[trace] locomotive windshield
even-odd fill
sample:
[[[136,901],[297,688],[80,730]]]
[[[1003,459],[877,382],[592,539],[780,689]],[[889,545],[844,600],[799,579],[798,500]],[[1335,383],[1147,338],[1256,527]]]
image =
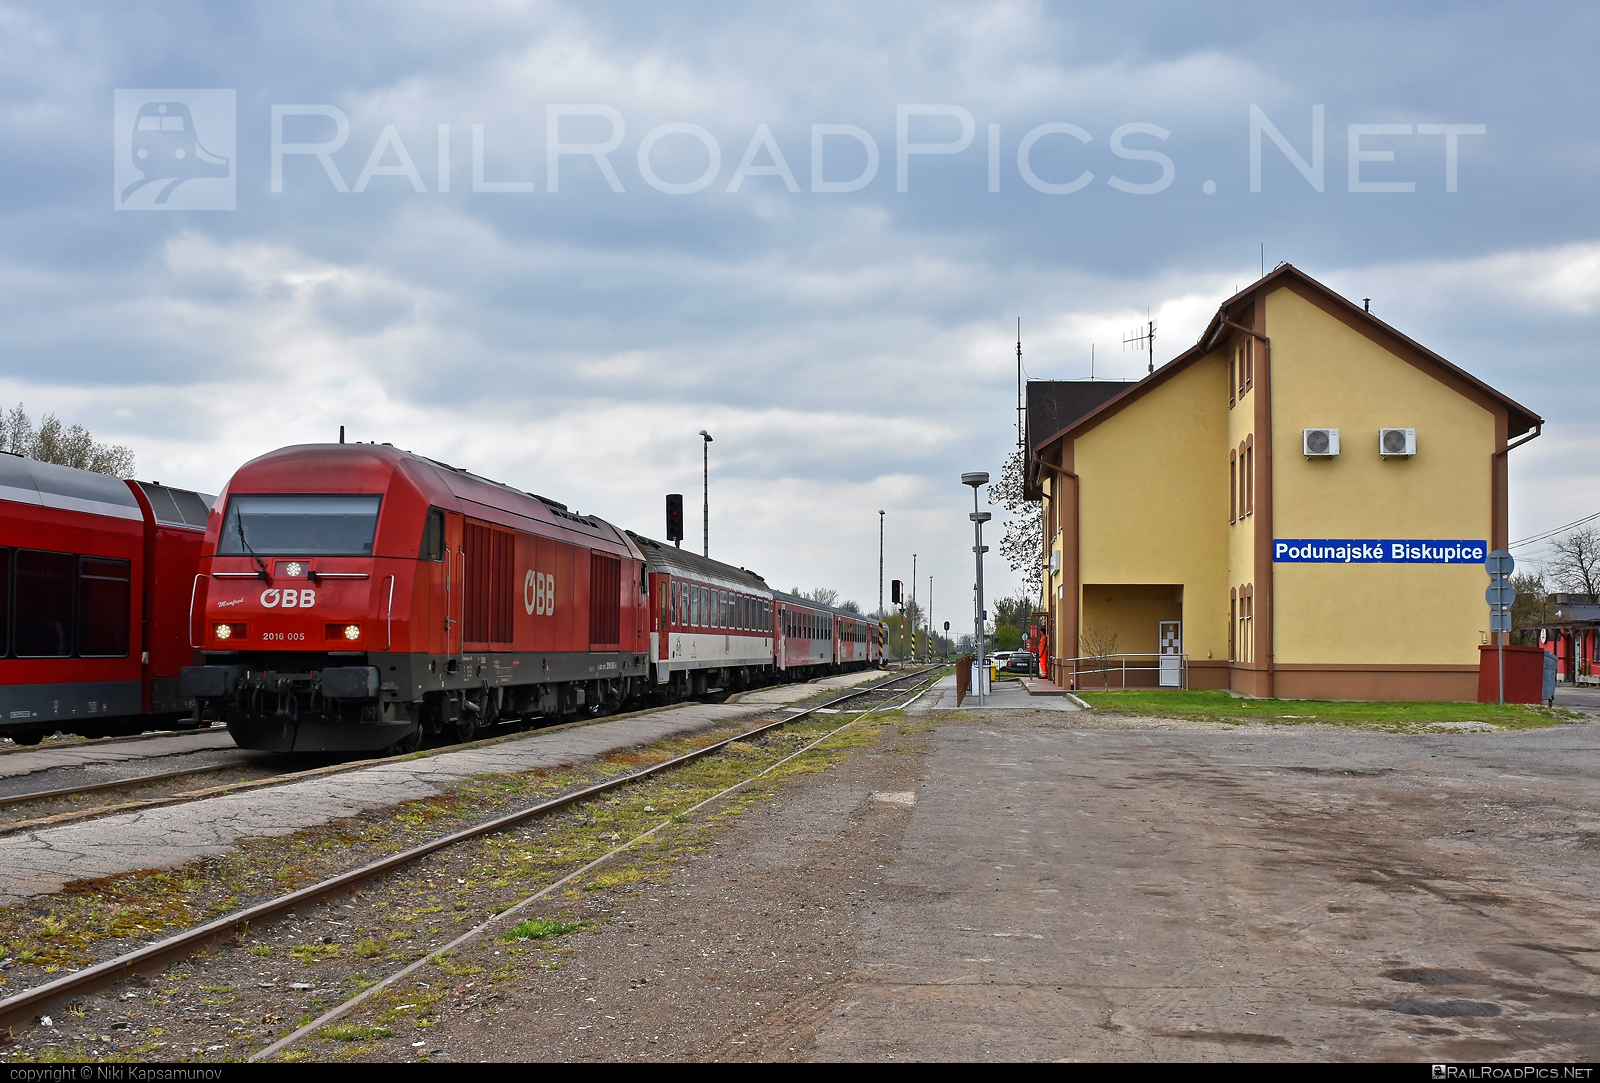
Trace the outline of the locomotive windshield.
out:
[[[218,555],[347,556],[371,556],[381,496],[353,494],[286,495],[238,495],[230,497],[216,551]]]

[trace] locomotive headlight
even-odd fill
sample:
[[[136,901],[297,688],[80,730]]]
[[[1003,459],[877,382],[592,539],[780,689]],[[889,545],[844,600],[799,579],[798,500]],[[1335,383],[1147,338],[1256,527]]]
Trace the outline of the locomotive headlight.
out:
[[[225,640],[230,638],[232,634],[232,630],[230,626],[225,624],[217,624],[214,629],[215,637],[220,640]]]
[[[343,635],[346,640],[353,641],[360,638],[360,627],[356,624],[351,624],[344,627],[343,631]]]

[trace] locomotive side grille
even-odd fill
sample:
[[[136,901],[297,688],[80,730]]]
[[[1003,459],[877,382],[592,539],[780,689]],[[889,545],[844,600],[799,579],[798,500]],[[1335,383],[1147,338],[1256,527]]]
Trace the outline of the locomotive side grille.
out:
[[[492,643],[509,644],[512,640],[511,578],[513,559],[513,534],[468,519],[464,531],[465,567],[463,637],[467,644],[482,646]]]
[[[592,646],[616,646],[619,642],[620,618],[620,558],[591,552],[590,589],[590,640]]]
[[[492,531],[493,544],[491,641],[508,644],[513,640],[512,580],[514,559],[514,535],[504,531]]]

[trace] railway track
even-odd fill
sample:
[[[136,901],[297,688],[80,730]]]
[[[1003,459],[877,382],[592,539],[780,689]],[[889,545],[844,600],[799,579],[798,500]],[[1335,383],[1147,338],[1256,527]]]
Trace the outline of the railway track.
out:
[[[81,807],[49,815],[0,823],[0,837],[18,832],[58,826],[104,816],[192,802],[228,792],[287,784],[311,777],[364,769],[391,759],[401,759],[412,753],[394,757],[365,758],[304,769],[279,771],[262,778],[232,782],[191,791],[165,794],[141,800],[107,803],[85,808]],[[258,757],[153,774],[138,775],[0,797],[0,809],[41,802],[68,800],[80,796],[106,793],[240,768],[262,768],[262,759]],[[524,731],[486,735],[471,743],[447,745],[429,751],[432,755],[514,738]],[[590,725],[624,718],[658,708],[651,707],[558,726],[541,728],[544,733],[574,725]],[[132,737],[107,739],[107,743],[177,735],[171,731]],[[205,733],[205,729],[176,731],[183,734]],[[61,747],[77,747],[77,742]]]
[[[265,925],[308,905],[351,892],[359,886],[457,844],[495,833],[576,805],[719,752],[736,742],[746,742],[812,715],[837,713],[843,704],[850,704],[856,716],[794,754],[666,821],[496,915],[453,943],[476,936],[679,819],[742,787],[870,714],[904,706],[931,688],[933,668],[904,673],[869,686],[843,693],[815,706],[763,719],[740,733],[663,762],[581,788],[526,808],[478,823],[179,933],[12,995],[0,1001],[0,1029],[23,1030],[56,1005],[96,993],[132,975],[154,973],[224,939],[231,939],[244,927]],[[364,998],[356,997],[335,1008],[333,1013],[262,1050],[256,1057],[270,1054]],[[383,987],[453,946],[448,943],[382,982]]]

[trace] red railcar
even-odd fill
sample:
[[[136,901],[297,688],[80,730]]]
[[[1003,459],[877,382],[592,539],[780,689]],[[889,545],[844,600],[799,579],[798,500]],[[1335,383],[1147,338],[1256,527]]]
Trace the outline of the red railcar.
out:
[[[636,693],[648,674],[647,583],[641,554],[623,532],[596,517],[575,514],[567,506],[383,444],[290,446],[241,466],[219,498],[206,538],[189,620],[206,664],[183,670],[182,690],[200,701],[208,716],[224,718],[240,747],[281,751],[414,749],[427,733],[461,741],[503,718],[613,709]]]
[[[0,733],[27,745],[58,729],[96,736],[174,724],[193,713],[195,702],[178,689],[179,669],[195,660],[185,631],[185,612],[210,506],[209,496],[0,454],[0,721]]]

